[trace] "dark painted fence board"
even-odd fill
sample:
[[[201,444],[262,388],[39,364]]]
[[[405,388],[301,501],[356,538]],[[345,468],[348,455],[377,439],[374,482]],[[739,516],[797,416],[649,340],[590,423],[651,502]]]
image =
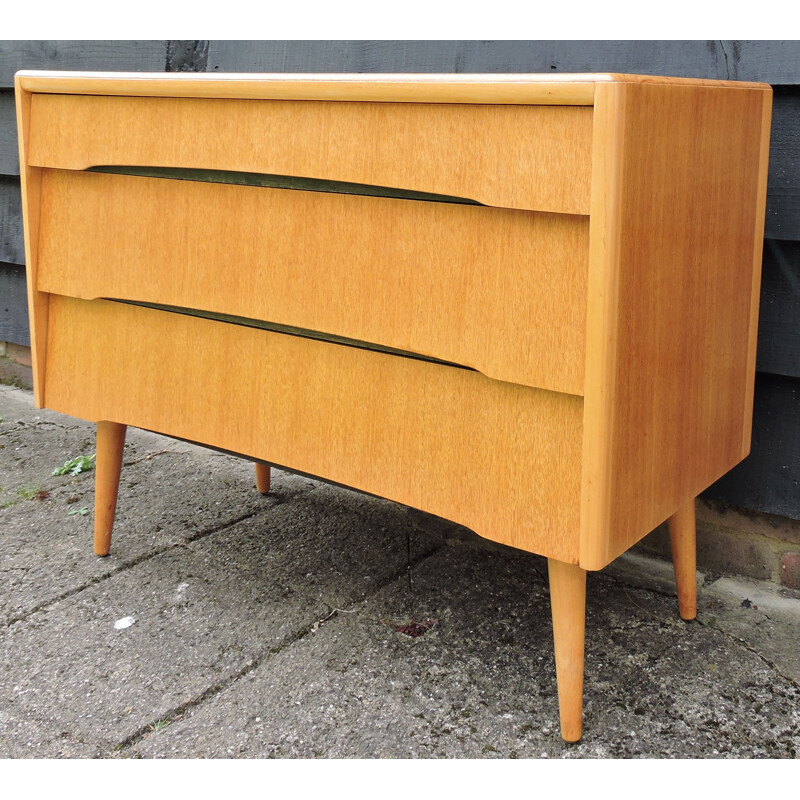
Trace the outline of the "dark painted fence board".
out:
[[[171,40],[166,43],[166,55],[165,70],[171,72],[201,72],[206,71],[207,67],[209,47],[209,41],[193,40]]]
[[[25,272],[25,268],[17,265],[0,263],[0,341],[10,342],[25,346],[30,346],[30,336],[28,320]]]
[[[19,175],[19,161],[16,128],[16,117],[14,95],[13,90],[0,90],[0,175]]]
[[[162,40],[75,41],[55,40],[0,40],[0,87],[13,87],[13,78],[16,71],[23,69],[74,70],[128,71],[165,71],[167,42]]]
[[[765,223],[765,237],[769,239],[796,240],[800,239],[800,187],[794,187],[789,189],[772,189],[768,190],[767,207],[767,213]]]
[[[799,43],[795,41],[626,41],[345,41],[212,41],[209,46],[208,71],[255,72],[441,72],[445,73],[556,72],[587,72],[608,71],[739,80],[754,80],[777,84],[794,84],[798,82]]]
[[[764,250],[760,308],[757,365],[758,371],[800,378],[800,242],[785,242],[767,239]]]
[[[759,374],[756,378],[753,439],[751,455],[702,495],[738,507],[800,519],[800,380],[793,378]]]
[[[771,136],[766,227],[766,235],[772,238],[800,240],[800,86],[780,87],[774,92]],[[800,84],[800,59],[798,60],[796,81]]]
[[[24,264],[24,242],[22,225],[21,196],[19,179],[12,177],[0,177],[0,262],[7,262],[15,264]]]

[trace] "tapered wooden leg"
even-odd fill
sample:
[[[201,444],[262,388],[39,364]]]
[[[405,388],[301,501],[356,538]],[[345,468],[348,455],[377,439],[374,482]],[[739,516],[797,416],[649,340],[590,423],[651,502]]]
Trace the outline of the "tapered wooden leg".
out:
[[[695,498],[682,507],[668,520],[680,615],[685,620],[696,619],[697,609],[696,562],[696,537]]]
[[[116,507],[126,429],[125,425],[107,421],[100,421],[97,425],[95,495],[94,538],[94,552],[101,557],[109,554]]]
[[[266,464],[256,462],[255,466],[256,470],[256,482],[258,491],[262,494],[267,494],[270,490],[270,477],[271,473],[270,466]]]
[[[548,563],[560,716],[562,737],[565,741],[576,742],[581,738],[582,727],[586,589],[586,571],[577,566],[549,558]]]

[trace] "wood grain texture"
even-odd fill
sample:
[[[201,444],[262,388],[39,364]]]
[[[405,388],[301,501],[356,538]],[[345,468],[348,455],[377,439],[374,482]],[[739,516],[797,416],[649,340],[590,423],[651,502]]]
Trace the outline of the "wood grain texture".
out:
[[[668,520],[669,532],[680,615],[685,620],[692,620],[696,618],[697,612],[696,536],[695,499],[691,500],[677,510]]]
[[[74,169],[103,165],[160,166],[231,170],[317,178],[393,187],[461,197],[496,206],[580,214],[588,213],[590,173],[591,110],[587,108],[426,104],[422,103],[353,103],[102,97],[62,95],[34,95],[34,133],[28,158],[30,165]]]
[[[367,73],[546,73],[553,76],[569,73],[613,72],[766,82],[773,84],[797,84],[800,46],[797,41],[731,40],[723,41],[701,40],[407,40],[291,40],[210,40],[207,69],[220,72]]]
[[[94,533],[94,553],[99,556],[105,556],[109,554],[117,502],[119,484],[127,425],[101,420],[97,422],[95,480]]]
[[[37,290],[41,181],[41,169],[29,166],[27,157],[30,135],[31,95],[16,83],[16,96],[17,124],[20,151],[19,160],[21,166],[20,179],[28,302],[34,397],[37,409],[45,407],[44,383],[46,364],[47,330],[49,314],[49,294]]]
[[[592,105],[594,84],[599,80],[611,80],[610,75],[451,75],[343,74],[266,74],[262,73],[208,74],[111,73],[23,71],[18,76],[26,90],[46,94],[118,95],[122,96],[263,99],[284,100],[484,104]]]
[[[576,397],[489,380],[478,373],[415,360],[106,301],[86,301],[51,296],[47,384],[48,408],[87,419],[116,421],[223,448],[360,489],[452,519],[493,540],[574,563],[578,556],[582,400]]]
[[[583,688],[584,674],[586,587],[586,571],[577,566],[548,558],[548,568],[560,718],[562,737],[567,743],[580,740],[582,733]]]
[[[271,469],[269,465],[264,463],[256,462],[255,467],[256,483],[257,489],[260,494],[266,494],[270,492],[271,478]]]
[[[88,299],[105,297],[201,309],[303,328],[413,352],[474,368],[493,378],[575,394],[583,394],[586,288],[588,265],[588,220],[584,217],[450,204],[79,172],[44,170],[42,194],[42,224],[38,280],[39,290]]]
[[[587,346],[584,496],[581,566],[600,569],[741,460],[750,422],[746,414],[753,374],[748,360],[754,335],[753,292],[755,243],[761,233],[757,202],[763,188],[763,118],[771,97],[768,88],[727,93],[701,87],[624,84],[598,87],[595,136],[596,180],[591,228]],[[606,141],[605,156],[600,160],[600,136]]]
[[[594,116],[592,204],[590,219],[590,254],[588,278],[586,367],[585,372],[584,436],[582,463],[581,564],[585,568],[603,561],[607,554],[606,545],[610,519],[611,477],[616,389],[613,379],[617,371],[617,343],[619,276],[621,201],[622,160],[619,143],[623,140],[624,94],[617,85],[598,86]]]
[[[771,91],[764,93],[762,99],[760,142],[758,169],[758,183],[752,198],[754,202],[754,227],[752,245],[752,262],[749,319],[748,346],[744,391],[745,395],[743,416],[744,420],[742,435],[742,458],[750,453],[753,410],[753,399],[757,354],[758,319],[761,288],[762,260],[764,245],[764,237],[771,121],[772,102]]]

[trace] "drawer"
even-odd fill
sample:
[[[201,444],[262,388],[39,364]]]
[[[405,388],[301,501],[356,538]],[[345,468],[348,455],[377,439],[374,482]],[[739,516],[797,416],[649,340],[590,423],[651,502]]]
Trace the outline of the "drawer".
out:
[[[475,371],[109,301],[86,301],[52,295],[50,305],[45,396],[48,408],[90,420],[116,421],[241,453],[385,497],[454,520],[493,540],[577,564],[578,551],[583,403],[582,398],[491,380]]]
[[[592,108],[576,106],[491,105],[448,103],[380,103],[99,96],[34,94],[31,99],[30,137],[27,160],[31,166],[78,169],[104,165],[154,166],[230,170],[351,182],[460,197],[492,206],[588,215],[590,203]]]
[[[465,205],[63,170],[43,170],[37,290],[87,299],[112,298],[201,310],[310,330],[419,354],[477,369],[489,377],[579,395],[583,393],[589,242],[588,217]]]

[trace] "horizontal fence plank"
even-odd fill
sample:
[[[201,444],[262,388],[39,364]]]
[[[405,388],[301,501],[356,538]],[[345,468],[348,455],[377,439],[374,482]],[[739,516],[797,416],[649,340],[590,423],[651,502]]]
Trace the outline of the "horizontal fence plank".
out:
[[[15,264],[0,263],[0,341],[10,342],[21,345],[30,346],[30,334],[28,320],[25,268]]]
[[[13,90],[0,90],[0,175],[19,175],[19,160],[16,127],[16,115],[14,95]]]
[[[164,72],[167,64],[167,42],[163,40],[14,40],[0,40],[0,87],[13,87],[14,72],[24,69],[111,71],[145,71]],[[176,54],[176,68],[180,70],[180,56]]]
[[[19,179],[15,177],[1,176],[0,181],[0,262],[19,264],[25,264],[21,203],[21,195]]]
[[[800,378],[800,242],[790,242],[766,240],[764,251],[759,322],[757,371]]]
[[[766,237],[790,240],[800,240],[800,86],[778,88],[774,94],[770,149],[767,209],[765,231]],[[798,63],[797,80],[800,84],[800,63]]]
[[[800,43],[793,41],[705,41],[701,40],[683,41],[506,41],[392,41],[370,40],[348,41],[251,41],[211,40],[208,51],[208,71],[231,72],[371,72],[428,73],[611,72],[754,81],[781,84],[797,84]]]
[[[756,380],[752,448],[750,456],[705,492],[703,497],[724,502],[736,507],[800,519],[800,395],[800,379],[757,373]]]
[[[765,237],[769,239],[794,241],[800,239],[800,188],[793,188],[788,190],[777,189],[768,191],[765,227]]]

